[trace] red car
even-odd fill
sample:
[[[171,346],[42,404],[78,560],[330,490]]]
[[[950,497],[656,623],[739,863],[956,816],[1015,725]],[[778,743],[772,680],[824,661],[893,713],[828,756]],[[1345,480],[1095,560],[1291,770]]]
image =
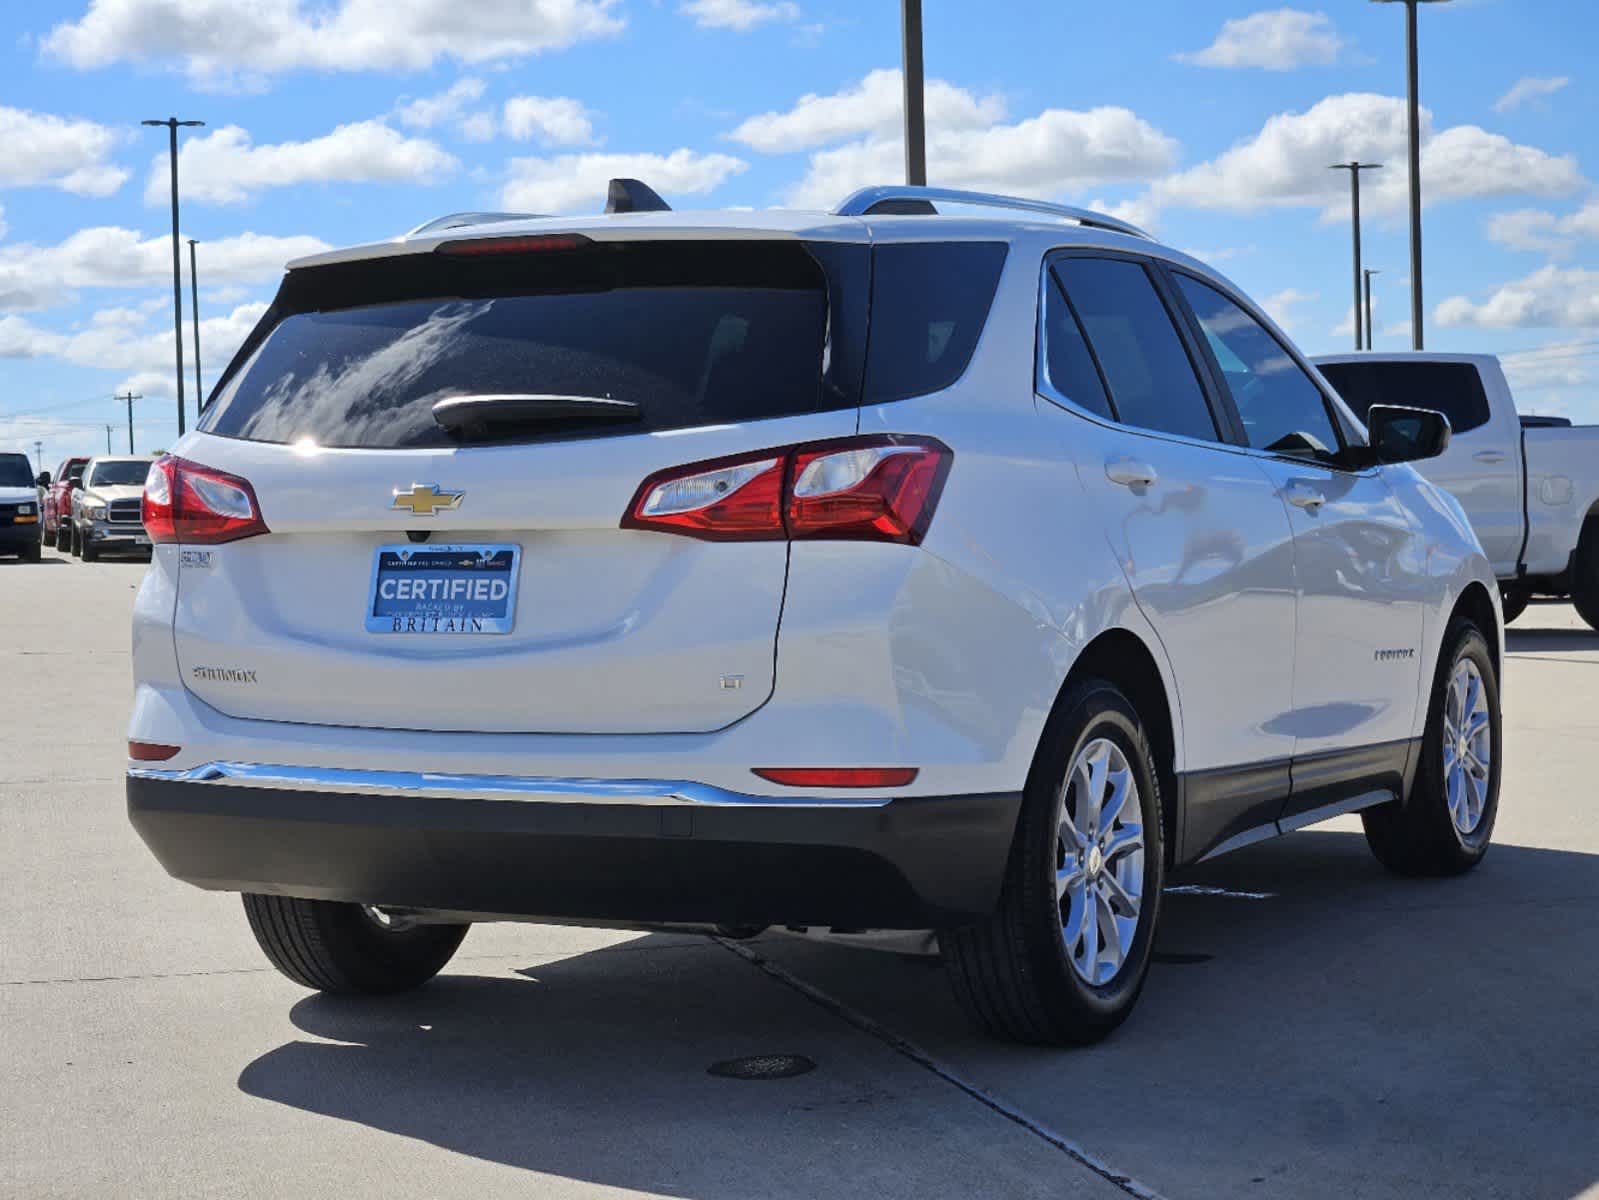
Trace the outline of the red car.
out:
[[[89,455],[65,458],[50,480],[42,506],[43,537],[45,542],[63,550],[69,548],[71,532],[72,493],[79,485],[86,465],[90,460]]]

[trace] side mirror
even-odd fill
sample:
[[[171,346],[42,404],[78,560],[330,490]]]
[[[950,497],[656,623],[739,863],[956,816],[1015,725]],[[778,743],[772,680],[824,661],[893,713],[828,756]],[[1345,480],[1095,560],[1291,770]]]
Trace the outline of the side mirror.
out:
[[[1439,456],[1446,450],[1450,442],[1452,431],[1448,418],[1441,412],[1429,409],[1374,404],[1369,411],[1367,421],[1372,455],[1377,463],[1388,464],[1421,461]]]
[[[43,471],[38,474],[36,481],[37,486],[42,487],[49,487],[51,483],[51,474],[47,471]]]

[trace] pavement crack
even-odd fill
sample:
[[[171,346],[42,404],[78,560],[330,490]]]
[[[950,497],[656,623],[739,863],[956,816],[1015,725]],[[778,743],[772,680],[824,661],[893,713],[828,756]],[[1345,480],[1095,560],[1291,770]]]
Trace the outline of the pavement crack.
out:
[[[1047,1127],[1008,1102],[964,1078],[958,1072],[909,1039],[793,974],[786,968],[760,954],[748,944],[713,935],[712,940],[776,980],[950,1084],[991,1111],[1047,1142],[1072,1160],[1125,1193],[1143,1200],[1164,1200],[1159,1193],[1129,1175],[1106,1164],[1075,1141]]]

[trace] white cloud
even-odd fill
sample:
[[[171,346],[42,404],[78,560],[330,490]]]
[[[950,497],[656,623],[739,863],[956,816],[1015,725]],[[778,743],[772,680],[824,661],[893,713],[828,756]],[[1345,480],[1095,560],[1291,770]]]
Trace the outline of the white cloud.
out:
[[[46,246],[23,243],[0,246],[0,311],[36,310],[61,301],[80,288],[137,288],[171,284],[171,243],[168,235],[145,238],[135,231],[118,227],[97,227],[79,230],[58,244]],[[286,261],[330,248],[322,240],[307,236],[280,237],[248,233],[202,242],[198,250],[202,276],[208,286],[269,282],[281,276]]]
[[[486,89],[483,80],[466,76],[444,91],[434,95],[411,100],[399,106],[395,114],[400,123],[412,128],[429,129],[459,120],[465,107],[481,97]]]
[[[406,137],[378,120],[343,124],[324,136],[301,142],[255,145],[246,130],[230,125],[183,143],[178,157],[183,198],[218,204],[241,203],[255,190],[313,182],[378,182],[431,183],[460,165],[452,156],[427,139]],[[152,166],[145,192],[146,204],[165,204],[168,196],[168,164],[163,153]]]
[[[8,226],[4,216],[4,206],[0,204],[0,238],[4,237],[8,231]]]
[[[545,145],[584,145],[594,142],[592,114],[580,101],[566,97],[545,97],[524,95],[512,97],[504,105],[503,123],[507,135],[516,140],[535,140]]]
[[[198,86],[225,87],[286,71],[422,70],[444,57],[465,63],[502,62],[566,47],[583,40],[616,34],[625,26],[612,0],[251,0],[91,0],[82,18],[57,25],[41,42],[45,54],[83,70],[122,62],[180,64]]]
[[[1535,389],[1555,387],[1584,387],[1599,382],[1599,341],[1587,340],[1553,342],[1531,350],[1502,355],[1500,360],[1513,390],[1518,393]]]
[[[1505,113],[1516,110],[1527,102],[1541,99],[1554,94],[1568,86],[1570,82],[1569,77],[1530,77],[1522,78],[1494,103],[1495,112]]]
[[[1599,199],[1573,214],[1564,217],[1544,210],[1526,209],[1498,214],[1490,220],[1487,231],[1489,239],[1513,249],[1562,256],[1570,252],[1577,240],[1586,238],[1599,239]]]
[[[607,180],[617,177],[637,177],[665,196],[673,193],[698,195],[712,191],[726,179],[747,169],[746,162],[725,154],[702,154],[682,147],[668,154],[569,154],[548,158],[515,158],[509,163],[509,179],[501,191],[500,202],[505,208],[547,212],[599,211],[605,201]]]
[[[1090,187],[1149,178],[1169,168],[1177,152],[1176,142],[1127,109],[1108,107],[1082,111],[1049,109],[1013,124],[976,128],[928,128],[927,157],[930,182],[945,186],[1049,196]],[[879,135],[811,154],[807,173],[788,197],[796,206],[830,208],[855,188],[897,179],[903,170],[902,142],[898,136]]]
[[[104,197],[116,192],[130,175],[127,170],[108,161],[109,155],[124,135],[106,126],[89,121],[0,106],[0,187],[47,186],[83,196]]]
[[[1400,212],[1407,201],[1407,174],[1404,165],[1408,140],[1406,106],[1402,99],[1366,93],[1327,96],[1305,112],[1276,114],[1253,136],[1212,159],[1157,182],[1153,191],[1158,202],[1197,208],[1251,211],[1274,206],[1323,206],[1329,218],[1347,215],[1348,176],[1327,170],[1330,163],[1352,160],[1386,163],[1385,169],[1364,176],[1362,204],[1373,212]],[[1563,195],[1582,187],[1584,179],[1573,156],[1557,156],[1466,124],[1433,133],[1431,113],[1422,110],[1422,166],[1425,202],[1518,194]]]
[[[699,27],[725,29],[747,32],[762,24],[773,22],[792,22],[800,17],[801,11],[797,4],[784,0],[761,2],[757,0],[687,0],[680,7],[681,13],[692,18]]]
[[[1261,307],[1285,330],[1291,333],[1295,332],[1301,316],[1297,311],[1300,307],[1314,302],[1319,299],[1319,293],[1302,291],[1294,288],[1288,288],[1267,297],[1261,302]]]
[[[164,374],[170,378],[174,356],[172,328],[136,328],[123,321],[91,321],[87,329],[65,333],[43,327],[25,318],[9,315],[0,318],[0,359],[55,358],[77,366]],[[200,327],[201,344],[211,362],[220,363],[230,359],[268,306],[263,302],[240,305],[224,316],[202,319]]]
[[[829,95],[805,94],[786,112],[769,112],[746,119],[729,135],[732,139],[763,153],[783,153],[816,147],[865,134],[890,134],[901,126],[903,109],[902,76],[898,69],[874,69],[858,84]],[[1005,103],[998,95],[982,97],[940,79],[927,80],[924,90],[925,115],[929,130],[984,127],[1005,118]]]
[[[1203,50],[1175,55],[1177,60],[1200,66],[1223,68],[1253,68],[1284,72],[1305,65],[1332,65],[1346,45],[1324,13],[1282,8],[1226,21],[1214,42]]]
[[[1541,327],[1556,328],[1599,328],[1599,271],[1548,265],[1517,281],[1500,286],[1484,302],[1478,303],[1465,296],[1454,296],[1437,305],[1435,321],[1445,327],[1513,328]]]

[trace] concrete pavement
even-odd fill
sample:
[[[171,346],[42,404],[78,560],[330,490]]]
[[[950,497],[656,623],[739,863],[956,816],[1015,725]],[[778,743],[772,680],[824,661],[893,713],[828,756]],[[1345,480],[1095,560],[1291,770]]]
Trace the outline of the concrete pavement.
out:
[[[1349,819],[1226,859],[1175,881],[1242,895],[1168,895],[1157,963],[1138,1013],[1108,1044],[1070,1053],[995,1045],[966,1030],[934,964],[767,935],[738,953],[703,939],[507,925],[476,927],[442,979],[412,996],[378,1003],[315,998],[269,970],[254,946],[235,897],[193,891],[166,878],[128,826],[122,809],[123,727],[128,699],[127,619],[141,565],[62,561],[42,565],[0,564],[0,673],[7,702],[0,770],[0,1196],[480,1197],[496,1195],[742,1197],[1186,1196],[1599,1197],[1599,820],[1592,764],[1599,707],[1599,642],[1565,606],[1535,606],[1513,630],[1507,687],[1508,765],[1496,849],[1464,880],[1416,883],[1383,874]],[[814,1058],[817,1070],[786,1081],[737,1082],[706,1075],[713,1060],[783,1051]]]

